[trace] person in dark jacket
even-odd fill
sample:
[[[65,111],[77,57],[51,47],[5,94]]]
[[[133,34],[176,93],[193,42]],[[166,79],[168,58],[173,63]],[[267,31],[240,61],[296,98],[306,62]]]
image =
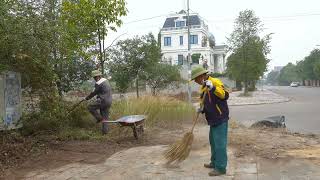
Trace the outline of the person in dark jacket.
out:
[[[219,79],[211,77],[207,74],[209,72],[202,67],[195,67],[192,71],[192,78],[197,84],[201,85],[200,92],[201,103],[200,106],[201,107],[198,111],[198,113],[204,113],[209,126],[210,126],[209,138],[211,149],[211,162],[207,164],[204,164],[204,167],[213,169],[209,172],[209,176],[218,176],[226,173],[227,161],[227,137],[228,129],[229,111],[227,101],[229,97],[229,93],[224,89],[224,85]]]
[[[112,95],[111,88],[107,79],[103,78],[102,79],[102,74],[99,70],[96,70],[92,71],[92,76],[96,82],[94,91],[89,94],[85,99],[85,100],[89,100],[93,98],[94,96],[98,96],[97,97],[96,101],[88,105],[88,109],[90,113],[94,116],[97,121],[97,123],[107,121],[109,117],[109,110],[111,106],[112,102]],[[97,113],[99,109],[100,113]]]

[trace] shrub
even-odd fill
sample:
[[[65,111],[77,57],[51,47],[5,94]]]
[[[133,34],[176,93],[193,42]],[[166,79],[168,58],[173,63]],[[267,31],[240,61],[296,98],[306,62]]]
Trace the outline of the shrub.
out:
[[[26,135],[38,134],[40,133],[57,134],[62,130],[66,128],[90,128],[95,124],[86,108],[86,104],[83,104],[78,107],[72,112],[68,114],[68,111],[72,108],[72,104],[68,102],[61,101],[59,102],[51,102],[51,108],[43,108],[38,112],[36,112],[23,116],[22,121],[24,126],[21,131]],[[46,105],[41,104],[44,106]]]
[[[52,135],[61,140],[77,140],[100,139],[104,137],[100,134],[101,128],[101,124],[96,124],[95,121],[86,108],[87,104],[85,102],[68,115],[68,110],[72,109],[72,104],[64,101],[58,101],[50,104],[53,106],[50,108],[42,108],[40,111],[24,116],[22,120],[24,126],[22,129],[23,135]],[[146,125],[149,129],[156,126],[166,128],[172,128],[181,125],[183,121],[191,120],[195,112],[193,106],[184,102],[178,100],[174,98],[166,97],[150,97],[134,98],[126,100],[113,101],[114,102],[110,111],[110,120],[115,120],[123,116],[130,115],[137,115],[139,114],[147,116]],[[106,137],[110,137],[119,135],[119,126],[110,124],[110,134]]]

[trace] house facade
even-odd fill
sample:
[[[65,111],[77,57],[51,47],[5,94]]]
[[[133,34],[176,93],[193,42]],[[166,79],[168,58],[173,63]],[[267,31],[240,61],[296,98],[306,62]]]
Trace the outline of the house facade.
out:
[[[201,65],[207,69],[211,72],[222,73],[226,70],[226,45],[216,45],[214,36],[210,33],[208,27],[205,23],[197,13],[192,13],[189,18],[190,22],[190,36],[191,52],[192,65]],[[178,65],[187,66],[188,44],[188,34],[187,19],[187,15],[185,11],[180,11],[179,13],[173,14],[167,17],[162,28],[160,32],[161,41],[162,61],[169,64],[174,65]]]

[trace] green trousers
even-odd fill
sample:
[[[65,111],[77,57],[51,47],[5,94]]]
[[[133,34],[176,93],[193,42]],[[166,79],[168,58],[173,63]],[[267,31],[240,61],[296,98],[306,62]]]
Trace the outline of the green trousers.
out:
[[[226,172],[227,162],[227,142],[228,126],[228,122],[225,122],[217,126],[210,126],[209,138],[211,149],[211,164],[214,168],[216,170],[220,172],[225,173]]]

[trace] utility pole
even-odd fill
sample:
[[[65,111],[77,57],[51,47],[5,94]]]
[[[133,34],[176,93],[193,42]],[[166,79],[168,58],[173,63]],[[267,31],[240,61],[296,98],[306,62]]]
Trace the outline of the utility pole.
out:
[[[188,79],[191,80],[191,54],[190,50],[191,52],[190,36],[190,28],[189,13],[190,9],[189,8],[189,0],[187,0],[187,18],[188,34],[188,54],[187,58],[188,72]],[[191,86],[189,81],[188,84],[188,101],[191,105],[192,102],[191,95]]]

